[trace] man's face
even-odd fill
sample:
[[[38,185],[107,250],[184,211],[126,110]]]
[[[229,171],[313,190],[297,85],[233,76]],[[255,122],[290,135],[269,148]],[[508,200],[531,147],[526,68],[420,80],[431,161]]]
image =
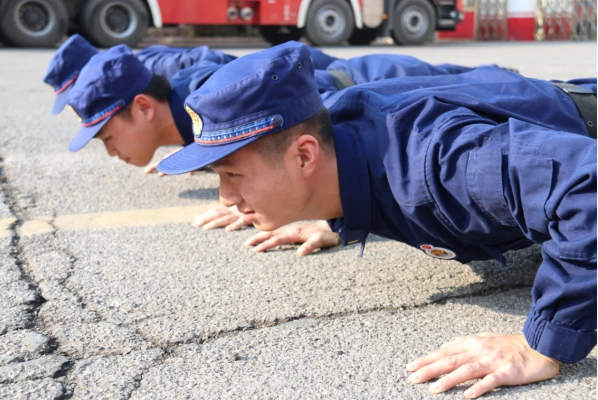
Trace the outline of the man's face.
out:
[[[220,176],[220,200],[222,204],[229,207],[235,205],[244,214],[244,218],[247,223],[251,223],[258,229],[264,231],[271,231],[289,223],[301,220],[300,214],[304,209],[310,198],[309,186],[301,173],[298,160],[287,152],[279,162],[268,159],[256,150],[255,146],[249,145],[214,164],[211,168]]]
[[[111,157],[117,156],[122,160],[136,166],[145,166],[150,162],[158,146],[158,139],[157,128],[134,103],[131,107],[130,113],[126,110],[113,116],[102,128],[96,138],[100,139],[104,143],[106,150]]]

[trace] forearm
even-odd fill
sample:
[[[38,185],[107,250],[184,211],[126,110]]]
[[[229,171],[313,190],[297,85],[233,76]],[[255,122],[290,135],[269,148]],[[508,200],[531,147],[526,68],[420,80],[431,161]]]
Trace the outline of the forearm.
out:
[[[532,291],[532,306],[524,327],[524,335],[531,348],[548,357],[567,363],[573,363],[584,359],[596,344],[596,260],[566,260],[562,258],[554,258],[551,254],[551,243],[546,243],[543,249],[544,261],[537,274]]]

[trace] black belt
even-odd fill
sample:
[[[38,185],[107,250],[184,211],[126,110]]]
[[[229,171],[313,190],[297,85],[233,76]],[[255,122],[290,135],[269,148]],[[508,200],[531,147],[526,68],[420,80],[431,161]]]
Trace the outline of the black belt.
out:
[[[353,81],[349,76],[349,75],[342,71],[338,70],[327,70],[327,71],[333,78],[334,79],[336,88],[339,90],[356,85]]]
[[[565,92],[572,100],[575,104],[581,117],[584,121],[589,137],[596,139],[597,137],[597,103],[596,96],[592,90],[572,84],[564,83],[557,83],[553,82],[553,84]]]

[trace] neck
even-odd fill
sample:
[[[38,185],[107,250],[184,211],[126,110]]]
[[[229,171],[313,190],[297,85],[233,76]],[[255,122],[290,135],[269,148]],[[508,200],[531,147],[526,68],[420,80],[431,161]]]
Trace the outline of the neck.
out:
[[[179,145],[183,145],[184,143],[183,139],[176,125],[168,102],[162,102],[157,109],[157,118],[159,122],[159,146]]]
[[[342,217],[343,213],[340,192],[337,161],[333,150],[332,149],[332,154],[326,154],[322,161],[322,165],[318,167],[318,173],[314,178],[315,192],[311,200],[308,209],[309,219],[325,220]]]

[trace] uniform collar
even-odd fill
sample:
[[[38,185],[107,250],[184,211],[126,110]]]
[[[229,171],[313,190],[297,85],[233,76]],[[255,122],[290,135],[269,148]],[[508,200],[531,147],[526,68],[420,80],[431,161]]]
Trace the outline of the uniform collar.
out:
[[[340,192],[341,201],[343,212],[343,217],[327,221],[333,230],[338,233],[344,245],[361,243],[360,257],[362,256],[365,246],[365,242],[371,228],[371,193],[367,160],[360,138],[355,132],[348,128],[337,125],[334,128],[334,133]]]
[[[184,109],[184,99],[181,99],[175,90],[172,90],[171,94],[169,98],[169,104],[172,115],[176,126],[183,140],[185,145],[187,145],[194,142],[193,130],[192,126],[192,122],[191,118]]]

